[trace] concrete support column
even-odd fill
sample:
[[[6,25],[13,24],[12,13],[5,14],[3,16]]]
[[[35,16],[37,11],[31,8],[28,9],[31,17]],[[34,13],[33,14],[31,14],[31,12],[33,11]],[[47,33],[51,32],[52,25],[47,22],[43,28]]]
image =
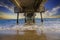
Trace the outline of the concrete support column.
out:
[[[42,12],[41,14],[40,12],[41,18],[41,22],[43,22]]]
[[[17,13],[17,26],[19,23],[19,13]]]
[[[33,12],[28,12],[26,13],[25,14],[25,23],[30,24],[35,23],[35,16]]]

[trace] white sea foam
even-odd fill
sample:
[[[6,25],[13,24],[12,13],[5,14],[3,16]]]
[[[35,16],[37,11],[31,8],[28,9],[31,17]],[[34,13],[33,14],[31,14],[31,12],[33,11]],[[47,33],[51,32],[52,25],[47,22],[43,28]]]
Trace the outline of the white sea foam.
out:
[[[60,22],[58,21],[48,21],[50,22],[45,22],[42,24],[36,25],[38,24],[34,25],[23,25],[25,24],[21,25],[11,25],[13,26],[9,25],[6,25],[2,27],[3,26],[0,26],[0,30],[21,30],[19,31],[24,30],[39,30],[43,29],[43,31],[52,31],[59,32],[60,30]],[[7,28],[7,26],[8,26],[8,27]],[[11,26],[11,27],[10,28],[10,26]]]
[[[60,40],[59,36],[60,38],[60,21],[47,21],[49,22],[45,21],[42,25],[41,22],[39,25],[35,24],[36,25],[23,25],[25,24],[21,25],[22,24],[17,25],[13,25],[12,26],[10,25],[6,25],[9,26],[9,27],[3,26],[5,27],[0,26],[0,35],[1,33],[8,34],[16,34],[18,32],[15,30],[19,30],[19,34],[22,35],[24,35],[25,32],[22,30],[36,30],[37,35],[41,35],[41,29],[43,32],[47,37],[47,39],[52,40]],[[12,27],[10,27],[10,26],[11,26]]]

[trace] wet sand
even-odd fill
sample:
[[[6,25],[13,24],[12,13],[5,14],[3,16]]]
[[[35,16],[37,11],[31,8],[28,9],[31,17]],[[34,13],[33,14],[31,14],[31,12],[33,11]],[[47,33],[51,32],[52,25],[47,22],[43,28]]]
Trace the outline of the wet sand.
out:
[[[43,33],[40,34],[42,35],[37,35],[35,30],[25,30],[27,31],[23,31],[25,32],[24,35],[19,35],[18,33],[15,35],[4,35],[2,36],[1,34],[0,39],[1,40],[47,40],[46,35]]]

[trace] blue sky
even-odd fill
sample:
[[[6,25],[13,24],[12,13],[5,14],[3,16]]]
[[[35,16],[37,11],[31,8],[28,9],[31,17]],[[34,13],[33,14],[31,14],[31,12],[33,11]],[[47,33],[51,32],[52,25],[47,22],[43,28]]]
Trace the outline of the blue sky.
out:
[[[50,12],[53,8],[60,7],[60,1],[60,0],[48,0],[45,5],[46,10],[50,10]],[[60,15],[60,8],[57,10],[56,9],[57,13],[54,15]]]
[[[45,8],[48,10],[50,10],[55,7],[60,6],[60,0],[48,0],[45,5]],[[0,0],[0,2],[1,2],[8,6],[13,6],[13,4],[8,0]],[[7,8],[3,7],[0,6],[0,11],[7,12],[7,10],[10,14],[11,10],[10,12]]]
[[[46,4],[45,3],[45,7],[48,9],[51,9],[55,7],[60,6],[60,0],[48,0]]]
[[[45,4],[45,9],[48,10],[49,16],[51,12],[51,14],[53,13],[55,15],[60,15],[60,0],[47,0],[47,2]],[[14,5],[8,0],[0,0],[0,15],[1,13],[1,12],[7,14],[13,14],[14,13],[13,10]],[[53,11],[51,11],[51,10],[52,10]]]

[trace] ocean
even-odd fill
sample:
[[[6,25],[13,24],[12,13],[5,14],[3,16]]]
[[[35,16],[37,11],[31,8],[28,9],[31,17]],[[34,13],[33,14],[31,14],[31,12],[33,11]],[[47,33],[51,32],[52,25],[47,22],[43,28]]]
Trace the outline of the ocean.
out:
[[[0,20],[0,27],[14,27],[12,26],[16,25],[16,19],[3,19],[5,20],[1,19]],[[49,26],[55,25],[56,23],[57,27],[59,23],[60,25],[60,18],[44,18],[43,21],[44,25]],[[19,24],[21,25],[25,24],[25,23],[24,19],[19,19]],[[41,19],[35,19],[36,24],[39,25],[41,24]]]
[[[60,18],[44,18],[43,21],[44,19],[43,24],[43,31],[46,35],[49,40],[60,40]],[[0,29],[3,28],[15,28],[16,26],[16,19],[6,19],[4,20],[0,19]],[[2,34],[7,35],[5,34],[11,35],[16,34],[16,31],[12,30],[0,30],[0,34]],[[41,27],[41,19],[35,19],[36,24],[33,26],[34,28],[34,26]],[[18,28],[19,28],[25,24],[25,23],[24,19],[19,19],[19,23]],[[41,30],[37,29],[36,31],[39,36],[41,32]],[[25,33],[24,32],[20,32],[21,35]]]

